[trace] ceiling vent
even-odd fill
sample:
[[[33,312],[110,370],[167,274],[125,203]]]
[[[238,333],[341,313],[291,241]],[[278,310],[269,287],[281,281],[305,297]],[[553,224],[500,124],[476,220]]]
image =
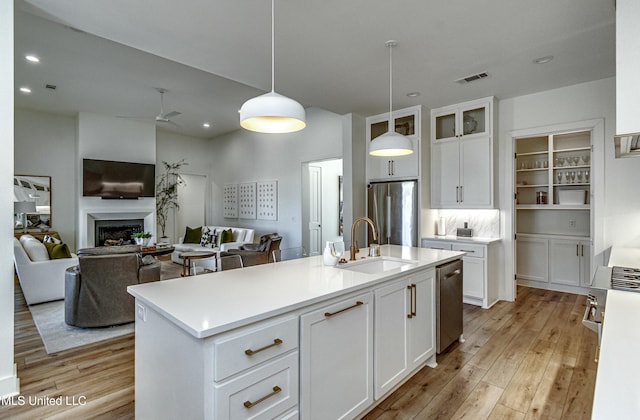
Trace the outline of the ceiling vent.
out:
[[[58,87],[56,85],[48,84],[45,85],[46,89],[54,90]]]
[[[455,80],[456,83],[463,84],[482,79],[488,77],[488,73],[484,72],[483,72],[471,75]]]

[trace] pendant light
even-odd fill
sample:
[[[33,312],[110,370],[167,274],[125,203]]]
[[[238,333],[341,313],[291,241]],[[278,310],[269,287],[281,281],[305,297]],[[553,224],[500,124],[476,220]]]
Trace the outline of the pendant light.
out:
[[[392,114],[392,57],[392,49],[398,44],[393,39],[384,43],[389,49],[390,64],[389,81],[389,127],[387,132],[369,142],[369,154],[375,156],[401,156],[413,153],[413,145],[411,140],[405,136],[395,132],[395,126]]]
[[[272,0],[271,39],[271,92],[262,95],[251,99],[245,102],[240,109],[240,125],[247,130],[265,133],[286,133],[298,131],[306,127],[306,116],[305,111],[301,104],[292,99],[276,93],[274,89],[274,17],[275,13],[274,0]]]

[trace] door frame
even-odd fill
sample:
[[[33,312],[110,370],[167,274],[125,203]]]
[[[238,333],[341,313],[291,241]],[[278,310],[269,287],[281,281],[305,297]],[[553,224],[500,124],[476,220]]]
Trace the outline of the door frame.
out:
[[[310,218],[309,215],[309,192],[308,188],[309,174],[308,170],[309,166],[322,166],[323,163],[334,161],[341,161],[341,174],[344,180],[344,159],[341,157],[332,157],[330,158],[322,159],[311,161],[302,162],[301,169],[301,191],[301,231],[301,239],[302,245],[306,250],[310,251],[310,238],[308,226]],[[339,235],[337,229],[335,233],[336,234],[326,238],[321,227],[320,252],[322,251],[322,244],[328,240],[334,241]],[[325,225],[325,220],[321,220],[321,225]],[[322,219],[326,216],[324,211],[322,213]],[[321,204],[322,202],[322,193],[321,195]],[[295,246],[295,244],[290,244],[291,246]],[[336,179],[336,186],[338,182]]]
[[[604,177],[604,118],[593,119],[521,129],[511,130],[506,133],[509,140],[505,142],[505,168],[505,190],[507,199],[501,212],[504,216],[505,264],[505,281],[500,294],[502,299],[512,301],[516,300],[517,290],[517,282],[515,278],[516,268],[516,243],[515,239],[516,225],[515,201],[514,197],[516,173],[514,168],[515,144],[516,139],[526,137],[543,136],[560,132],[579,131],[590,131],[592,148],[591,159],[591,185],[590,234],[592,246],[591,251],[591,269],[590,278],[592,278],[596,266],[603,265],[604,257],[604,252],[597,252],[603,248],[604,236],[602,223],[595,223],[596,217],[604,208],[604,200],[602,196]]]

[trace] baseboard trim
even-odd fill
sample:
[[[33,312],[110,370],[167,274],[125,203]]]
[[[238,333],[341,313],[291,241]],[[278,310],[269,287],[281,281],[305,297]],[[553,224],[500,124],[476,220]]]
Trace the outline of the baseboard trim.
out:
[[[0,379],[0,398],[7,398],[13,396],[18,395],[20,390],[20,381],[17,375],[17,365],[14,364],[13,375],[5,377]]]

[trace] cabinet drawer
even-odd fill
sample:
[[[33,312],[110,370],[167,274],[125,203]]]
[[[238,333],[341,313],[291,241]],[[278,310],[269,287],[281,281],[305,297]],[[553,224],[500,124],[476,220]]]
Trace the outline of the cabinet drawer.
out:
[[[241,376],[214,388],[215,396],[215,408],[214,419],[272,419],[277,418],[298,405],[298,352],[296,351],[274,360]],[[290,412],[284,418],[290,418]]]
[[[254,325],[228,335],[224,335],[214,340],[214,381],[220,381],[230,376],[298,347],[298,317],[286,317]]]
[[[465,252],[467,253],[466,257],[471,257],[484,258],[485,254],[485,246],[483,245],[472,244],[462,243],[454,243],[452,246],[452,250]]]
[[[436,241],[423,239],[421,243],[422,248],[440,249],[445,250],[451,250],[452,248],[452,244],[447,242]]]

